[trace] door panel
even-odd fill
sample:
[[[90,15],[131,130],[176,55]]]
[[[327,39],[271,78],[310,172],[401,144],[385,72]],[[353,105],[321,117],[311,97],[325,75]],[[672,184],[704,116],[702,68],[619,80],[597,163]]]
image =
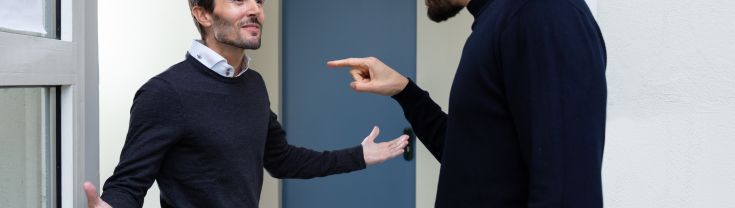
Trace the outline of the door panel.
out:
[[[331,69],[325,66],[327,61],[341,58],[375,56],[408,77],[415,78],[416,18],[416,1],[376,0],[367,1],[349,0],[334,1],[317,0],[313,1],[283,1],[283,21],[283,122],[291,144],[318,150],[334,150],[358,145],[370,132],[373,125],[378,125],[382,131],[377,140],[385,141],[399,136],[409,124],[405,120],[399,105],[388,97],[353,92],[349,86],[351,78],[346,69]],[[415,162],[406,160],[401,156],[382,164],[371,166],[361,171],[307,180],[290,179],[283,181],[283,206],[287,208],[362,207],[415,207]]]

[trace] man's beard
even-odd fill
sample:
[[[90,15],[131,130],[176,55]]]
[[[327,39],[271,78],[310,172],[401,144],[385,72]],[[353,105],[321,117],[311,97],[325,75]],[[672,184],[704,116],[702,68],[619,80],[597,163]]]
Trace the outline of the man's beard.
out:
[[[428,8],[427,14],[430,19],[435,22],[441,22],[453,17],[461,11],[465,7],[457,5],[452,5],[449,0],[426,0],[427,10]]]
[[[237,24],[238,30],[232,31],[234,23],[228,21],[215,14],[214,17],[214,26],[213,31],[215,40],[221,43],[244,49],[252,49],[252,50],[260,48],[261,43],[262,31],[262,26],[257,18],[251,18],[244,22]],[[261,30],[257,40],[247,40],[241,36],[242,31],[238,29],[244,24],[258,24]],[[228,34],[233,34],[236,36],[233,38],[228,37]]]

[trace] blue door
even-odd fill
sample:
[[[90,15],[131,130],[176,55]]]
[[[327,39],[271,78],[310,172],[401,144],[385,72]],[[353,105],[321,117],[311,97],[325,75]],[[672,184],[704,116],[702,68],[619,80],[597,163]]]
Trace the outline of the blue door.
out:
[[[382,131],[377,140],[385,141],[398,137],[409,124],[405,120],[399,105],[388,97],[353,92],[349,86],[351,78],[346,69],[331,69],[326,66],[327,61],[341,58],[375,56],[408,77],[415,78],[416,10],[416,1],[398,0],[297,0],[282,2],[283,30],[283,122],[290,143],[317,150],[334,150],[358,145],[370,132],[373,125],[378,125]],[[361,171],[307,180],[288,179],[283,181],[283,207],[288,208],[326,208],[333,207],[368,208],[415,207],[415,161],[399,157],[381,164],[371,166]]]

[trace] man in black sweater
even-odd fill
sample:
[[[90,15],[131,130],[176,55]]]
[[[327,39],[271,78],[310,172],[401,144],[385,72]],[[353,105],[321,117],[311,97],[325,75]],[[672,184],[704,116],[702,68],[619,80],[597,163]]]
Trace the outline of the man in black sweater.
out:
[[[466,42],[450,93],[449,114],[445,114],[431,99],[428,94],[412,82],[375,58],[354,58],[328,62],[331,67],[350,67],[355,81],[350,85],[354,90],[392,96],[402,107],[407,118],[423,143],[441,164],[439,183],[435,207],[573,207],[586,208],[603,207],[601,172],[605,131],[606,103],[606,51],[601,33],[589,9],[583,0],[426,0],[429,15],[432,20],[439,22],[452,17],[465,6],[474,17],[471,34]]]
[[[98,197],[94,186],[88,182],[84,184],[89,207],[142,207],[145,194],[154,181],[158,181],[161,191],[160,202],[163,207],[258,207],[264,168],[273,176],[279,178],[312,178],[364,169],[367,165],[379,163],[401,154],[407,143],[407,136],[402,136],[390,142],[374,143],[378,133],[377,126],[361,145],[341,150],[319,152],[289,145],[275,114],[270,109],[270,105],[263,78],[255,71],[248,68],[249,59],[243,50],[260,48],[261,25],[264,17],[262,0],[189,0],[191,12],[204,41],[194,41],[184,60],[149,80],[136,93],[131,111],[129,131],[117,166],[113,175],[105,182],[103,196]]]

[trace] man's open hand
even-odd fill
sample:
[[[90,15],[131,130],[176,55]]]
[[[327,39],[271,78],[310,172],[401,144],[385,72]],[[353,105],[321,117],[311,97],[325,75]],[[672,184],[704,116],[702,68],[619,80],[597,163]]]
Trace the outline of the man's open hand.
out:
[[[366,165],[378,164],[402,154],[404,152],[404,148],[408,143],[408,135],[403,135],[391,141],[385,142],[375,143],[374,139],[375,140],[379,133],[379,129],[376,125],[370,134],[366,137],[362,143],[364,157]]]
[[[101,199],[98,194],[94,185],[90,182],[86,182],[83,184],[83,188],[86,194],[87,200],[88,208],[111,208],[111,206]]]

